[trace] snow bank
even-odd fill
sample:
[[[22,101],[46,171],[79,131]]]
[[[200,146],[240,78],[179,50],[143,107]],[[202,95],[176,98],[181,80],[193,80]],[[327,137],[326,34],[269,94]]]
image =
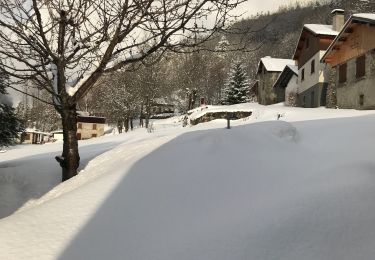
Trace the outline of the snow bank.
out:
[[[84,144],[83,154],[93,152],[101,144],[110,149],[89,162],[80,175],[58,186],[29,206],[10,216],[0,220],[0,259],[161,259],[165,260],[204,259],[224,260],[229,259],[341,259],[372,259],[375,252],[375,228],[372,224],[375,218],[375,180],[373,155],[375,151],[375,111],[367,111],[289,108],[279,105],[265,107],[254,104],[242,104],[247,109],[252,109],[254,117],[232,123],[237,126],[228,131],[221,120],[187,128],[177,127],[161,129],[149,135],[145,131],[93,140]],[[3,155],[12,157],[14,162],[19,162],[23,157],[14,155],[12,149]],[[180,122],[169,118],[164,125]],[[0,165],[5,165],[9,161],[3,160]],[[281,120],[276,120],[278,114],[282,115]]]

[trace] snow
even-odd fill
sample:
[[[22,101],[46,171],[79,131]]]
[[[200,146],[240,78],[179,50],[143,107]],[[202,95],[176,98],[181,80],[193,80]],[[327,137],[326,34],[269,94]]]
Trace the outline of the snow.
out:
[[[357,14],[353,14],[353,18],[360,18],[370,20],[375,21],[375,13],[359,13]]]
[[[309,30],[315,34],[320,35],[327,35],[336,36],[340,33],[338,32],[333,30],[332,25],[316,24],[305,24],[304,27],[305,28]]]
[[[14,214],[0,220],[0,259],[161,259],[165,260],[206,259],[224,260],[229,259],[372,259],[375,252],[375,207],[373,201],[375,194],[374,155],[375,151],[375,111],[335,110],[320,108],[310,109],[286,107],[280,104],[265,107],[257,104],[243,104],[234,106],[216,107],[209,106],[204,110],[227,111],[233,109],[252,110],[254,115],[250,118],[234,121],[230,130],[225,129],[225,120],[218,120],[192,127],[181,128],[181,117],[154,121],[155,131],[151,134],[142,129],[125,134],[108,136],[79,142],[82,160],[81,173],[77,176],[51,189],[59,181],[59,170],[52,157],[61,150],[61,144],[17,146],[0,155],[0,177],[6,175],[20,185],[6,185],[7,193],[0,187],[0,199],[13,199],[27,186],[29,192],[40,191],[38,185],[51,188],[19,208]],[[190,112],[192,117],[202,112],[196,109]],[[0,178],[0,186],[6,183],[4,178]]]
[[[295,61],[290,59],[283,59],[267,57],[263,57],[265,58],[261,58],[261,62],[262,62],[267,71],[272,72],[282,72],[286,65],[295,65]]]
[[[298,75],[298,66],[294,65],[287,65],[287,67],[289,67],[294,73],[294,74]]]
[[[344,13],[346,11],[343,9],[335,9],[330,13],[333,14],[334,14],[338,12],[340,13]]]

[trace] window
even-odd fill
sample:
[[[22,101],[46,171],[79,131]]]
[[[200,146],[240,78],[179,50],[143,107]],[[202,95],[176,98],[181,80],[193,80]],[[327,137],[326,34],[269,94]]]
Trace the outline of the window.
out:
[[[302,69],[301,77],[301,81],[304,81],[305,77],[305,69]]]
[[[82,123],[78,123],[78,129],[82,129]]]
[[[311,63],[311,74],[315,73],[315,60],[312,60]]]
[[[356,78],[360,78],[364,76],[365,76],[366,65],[365,62],[366,62],[365,55],[362,56],[357,58],[356,61]]]
[[[306,48],[309,48],[309,37],[307,37],[306,42]]]
[[[93,124],[93,130],[96,130],[97,128],[97,124]]]
[[[342,63],[339,67],[339,83],[343,83],[346,82],[347,78],[347,65],[345,62],[343,65]]]
[[[364,106],[364,96],[362,93],[359,97],[359,104],[361,107]]]
[[[97,137],[97,134],[92,134],[93,139],[94,138]]]
[[[31,134],[29,133],[27,133],[25,137],[25,140],[31,140]]]

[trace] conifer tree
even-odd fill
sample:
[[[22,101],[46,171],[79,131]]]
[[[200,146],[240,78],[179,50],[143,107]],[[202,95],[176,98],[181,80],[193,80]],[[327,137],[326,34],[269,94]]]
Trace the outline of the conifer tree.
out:
[[[14,140],[23,129],[22,125],[19,119],[16,117],[14,109],[12,106],[5,103],[3,98],[0,103],[0,148],[12,144]],[[5,78],[0,74],[0,97],[6,94],[5,85]]]
[[[249,78],[243,65],[239,62],[235,62],[230,70],[228,79],[223,91],[224,91],[222,103],[228,105],[248,102],[248,94],[250,86]]]

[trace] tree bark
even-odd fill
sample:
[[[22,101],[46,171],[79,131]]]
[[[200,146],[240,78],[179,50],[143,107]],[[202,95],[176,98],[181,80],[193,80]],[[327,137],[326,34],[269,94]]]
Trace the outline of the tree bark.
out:
[[[130,128],[132,132],[134,128],[133,121],[133,117],[131,117],[130,120]]]
[[[77,170],[79,166],[80,158],[78,150],[77,129],[77,120],[76,107],[64,108],[61,113],[62,118],[63,132],[63,140],[64,138],[62,157],[60,158],[56,158],[60,164],[62,168],[62,181],[67,180],[77,175]]]
[[[126,117],[124,120],[125,132],[127,133],[129,130],[129,117]]]
[[[146,103],[146,115],[145,122],[145,126],[147,129],[149,125],[150,111],[151,113],[150,101],[149,96],[147,96]]]
[[[143,127],[143,103],[141,104],[140,113],[140,127],[144,128]]]

